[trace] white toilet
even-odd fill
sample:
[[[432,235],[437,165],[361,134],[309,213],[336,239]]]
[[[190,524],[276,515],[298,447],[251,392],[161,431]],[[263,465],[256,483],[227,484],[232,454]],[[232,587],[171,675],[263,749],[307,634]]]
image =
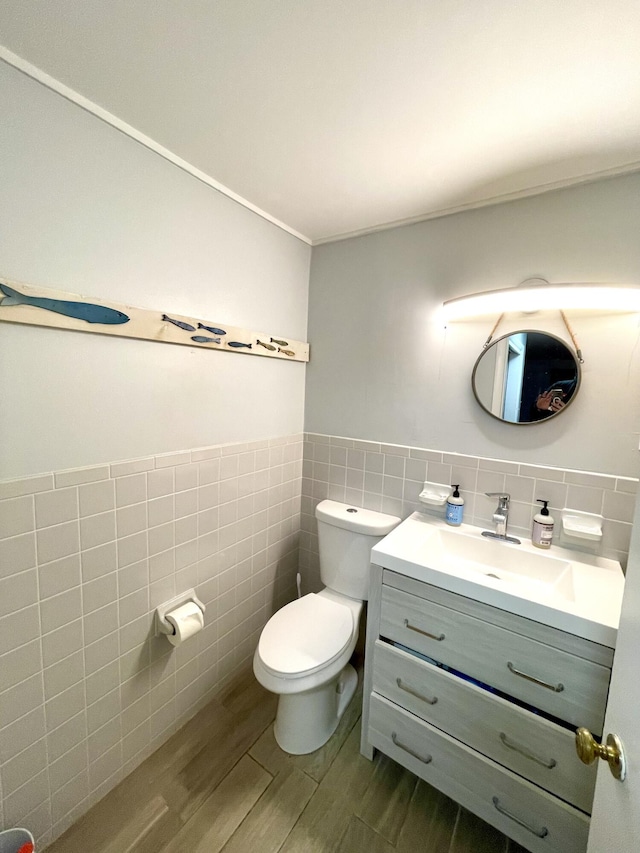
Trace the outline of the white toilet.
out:
[[[311,593],[286,605],[271,618],[263,630],[254,657],[254,674],[263,687],[280,696],[274,730],[276,741],[283,750],[292,754],[306,754],[320,748],[333,733],[357,686],[357,673],[348,662],[356,645],[363,602],[368,598],[370,557],[371,548],[401,521],[396,517],[324,499],[317,507],[321,579],[326,586],[319,594]]]

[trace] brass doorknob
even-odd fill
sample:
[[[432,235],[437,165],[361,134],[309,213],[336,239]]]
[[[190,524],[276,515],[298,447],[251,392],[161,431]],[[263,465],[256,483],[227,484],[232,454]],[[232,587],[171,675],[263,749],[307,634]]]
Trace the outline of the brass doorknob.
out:
[[[587,728],[581,727],[576,730],[575,744],[578,756],[584,764],[591,765],[598,757],[607,761],[612,775],[618,780],[623,781],[626,775],[626,762],[622,743],[617,735],[607,734],[606,745],[598,743]]]

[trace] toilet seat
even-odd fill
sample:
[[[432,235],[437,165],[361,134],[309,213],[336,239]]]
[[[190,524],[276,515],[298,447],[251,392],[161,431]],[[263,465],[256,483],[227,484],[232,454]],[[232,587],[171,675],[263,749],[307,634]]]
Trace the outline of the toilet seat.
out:
[[[353,615],[349,607],[322,596],[311,593],[288,604],[271,617],[264,629],[259,640],[258,653],[262,664],[271,674],[285,678],[293,678],[309,675],[328,665],[338,657],[348,645],[353,635],[354,627]]]

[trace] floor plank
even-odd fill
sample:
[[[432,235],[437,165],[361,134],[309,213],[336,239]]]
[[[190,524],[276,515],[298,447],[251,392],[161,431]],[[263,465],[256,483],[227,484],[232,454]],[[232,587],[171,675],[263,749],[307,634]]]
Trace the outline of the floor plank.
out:
[[[241,709],[237,709],[232,715],[233,723],[222,731],[216,730],[216,735],[176,774],[167,775],[162,781],[160,789],[165,798],[180,816],[182,822],[186,823],[195,813],[227,774],[260,736],[266,727],[271,724],[274,712],[273,703],[264,700],[264,696],[256,691],[252,698],[252,702]]]
[[[137,820],[121,825],[111,825],[111,840],[103,847],[104,853],[129,853],[143,844],[145,838],[152,832],[154,826],[163,821],[169,813],[169,808],[162,797],[155,797],[136,815]]]
[[[341,841],[340,846],[336,849],[336,853],[393,853],[395,848],[368,826],[355,816],[351,816],[347,829]]]
[[[526,849],[510,838],[508,841],[508,853],[530,853]]]
[[[186,765],[208,742],[233,725],[234,720],[232,712],[224,708],[218,700],[214,699],[165,742],[162,748],[153,753],[135,772],[136,784],[150,784],[163,775],[174,773]]]
[[[361,802],[353,811],[364,823],[392,844],[395,845],[405,820],[413,793],[417,783],[417,777],[386,756],[380,755],[377,761],[371,781]]]
[[[279,853],[326,853],[337,849],[352,816],[352,810],[351,805],[337,801],[334,796],[324,791],[317,790],[312,797],[282,847]]]
[[[338,801],[346,801],[352,803],[352,809],[357,808],[370,785],[378,763],[381,759],[380,754],[371,762],[360,753],[360,723],[358,722],[351,731],[329,770],[320,784],[319,790]]]
[[[224,848],[224,853],[248,853],[248,851],[260,851],[260,853],[276,853],[280,848],[298,820],[317,787],[316,783],[300,771],[293,769],[289,773],[283,772],[276,777]]]
[[[151,835],[157,826],[161,825],[166,833],[165,837],[170,837],[176,829],[174,816],[163,797],[141,789],[136,795],[126,792],[119,786],[94,807],[47,848],[48,853],[85,853],[90,850],[94,853],[124,853],[130,851],[143,852],[145,845],[145,839]]]
[[[507,853],[507,838],[496,829],[465,809],[461,807],[449,853]]]
[[[242,715],[252,710],[257,704],[268,705],[272,710],[274,718],[278,699],[276,695],[266,690],[256,679],[250,667],[242,673],[217,696],[219,704],[234,714]]]
[[[413,853],[419,849],[434,853],[449,853],[459,810],[458,804],[422,780],[419,780],[414,790],[405,821],[401,829],[397,845],[397,853]]]
[[[181,823],[178,815],[170,809],[162,819],[155,822],[150,826],[144,834],[133,842],[130,847],[124,849],[116,843],[108,847],[106,853],[157,853],[161,849],[167,838],[173,837],[181,828]]]
[[[174,836],[165,846],[157,847],[158,853],[218,853],[232,836],[274,778],[249,757],[245,755],[215,789],[193,816]]]

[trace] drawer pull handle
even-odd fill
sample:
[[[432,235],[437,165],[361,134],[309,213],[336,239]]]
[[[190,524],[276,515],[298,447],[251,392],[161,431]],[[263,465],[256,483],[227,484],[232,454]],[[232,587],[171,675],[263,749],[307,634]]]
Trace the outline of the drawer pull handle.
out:
[[[516,816],[503,807],[500,803],[498,797],[495,796],[491,799],[496,810],[507,817],[539,838],[545,838],[549,833],[548,829],[544,826],[539,830],[538,830]]]
[[[499,737],[504,746],[519,753],[525,757],[537,763],[547,769],[552,769],[557,766],[557,762],[554,758],[547,761],[537,756],[525,747],[510,741],[504,732],[500,732]]]
[[[429,755],[425,758],[420,755],[399,741],[397,737],[396,732],[392,732],[391,738],[394,744],[395,745],[412,756],[417,759],[424,764],[428,764],[432,761],[432,757],[433,756]]]
[[[533,676],[527,674],[515,668],[510,660],[507,664],[508,669],[514,674],[534,683],[558,693],[564,691],[564,685],[561,683],[554,685],[541,680]]]
[[[425,631],[410,624],[408,619],[404,619],[404,626],[408,629],[430,638],[437,641],[441,641],[445,639],[445,634],[436,635]]]
[[[397,678],[396,681],[397,685],[400,689],[421,700],[431,705],[435,705],[439,699],[436,697],[430,698],[423,695],[412,688],[403,683],[401,678]]]

